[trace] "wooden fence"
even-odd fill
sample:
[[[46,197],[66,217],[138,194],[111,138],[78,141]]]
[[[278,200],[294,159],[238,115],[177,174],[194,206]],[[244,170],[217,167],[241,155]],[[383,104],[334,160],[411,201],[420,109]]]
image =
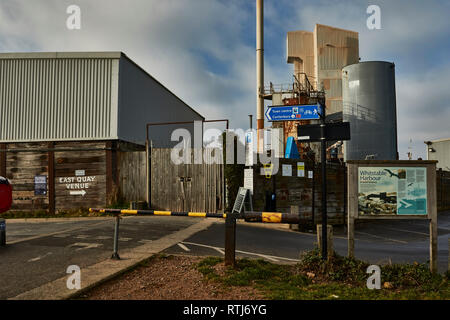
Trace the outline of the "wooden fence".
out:
[[[120,193],[123,199],[130,201],[146,201],[146,161],[145,157],[146,155],[145,151],[123,152],[118,153],[118,174],[119,178],[118,181]]]
[[[187,164],[175,164],[171,159],[171,152],[177,152],[177,149],[157,148],[152,148],[151,153],[151,205],[152,209],[172,211],[185,211],[218,212],[223,211],[224,203],[224,176],[223,165],[219,163],[209,164],[216,151],[220,162],[222,159],[222,150],[208,148],[198,151],[203,153],[202,164],[194,164],[194,149],[190,149],[190,158]]]
[[[300,160],[290,159],[280,159],[279,169],[277,173],[273,175],[266,175],[261,165],[257,166],[253,169],[253,183],[254,187],[253,196],[253,205],[255,211],[264,211],[270,209],[267,207],[268,199],[274,193],[276,197],[276,211],[281,212],[289,213],[292,206],[298,206],[301,220],[317,223],[321,221],[321,170],[320,165]],[[346,170],[345,166],[330,164],[327,167],[327,188],[328,192],[327,203],[327,210],[330,223],[337,224],[344,223],[346,208]],[[304,176],[298,175],[298,171],[297,164],[302,161],[305,165],[304,172]],[[292,176],[283,176],[283,166],[291,166]],[[312,178],[310,175],[312,171]]]
[[[450,210],[450,172],[441,170],[438,170],[436,175],[437,181],[437,202],[438,212],[443,211]]]
[[[276,197],[276,211],[283,212],[290,212],[292,206],[298,206],[301,219],[307,221],[312,221],[314,216],[314,223],[321,222],[321,171],[320,164],[314,164],[311,162],[305,162],[305,170],[304,177],[297,176],[297,164],[301,160],[285,159],[280,159],[280,167],[277,174],[269,177],[261,173],[262,165],[256,166],[253,170],[254,188],[253,203],[255,211],[262,211],[267,210],[267,198],[274,193]],[[335,224],[340,224],[345,223],[347,211],[347,190],[346,169],[345,165],[333,164],[327,164],[327,210],[330,223]],[[436,175],[437,193],[437,202],[438,212],[450,210],[450,172],[438,170]],[[282,165],[290,165],[292,168],[292,176],[283,176],[282,171]],[[313,172],[313,178],[308,178],[308,171]]]

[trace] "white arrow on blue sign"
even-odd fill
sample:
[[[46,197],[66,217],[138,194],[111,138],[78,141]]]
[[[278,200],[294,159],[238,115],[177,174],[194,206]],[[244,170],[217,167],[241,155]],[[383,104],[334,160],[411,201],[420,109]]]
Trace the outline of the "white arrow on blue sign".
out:
[[[322,108],[319,104],[317,105],[306,105],[284,106],[272,106],[268,108],[265,114],[268,121],[282,121],[305,120],[315,120],[319,119],[322,112]]]

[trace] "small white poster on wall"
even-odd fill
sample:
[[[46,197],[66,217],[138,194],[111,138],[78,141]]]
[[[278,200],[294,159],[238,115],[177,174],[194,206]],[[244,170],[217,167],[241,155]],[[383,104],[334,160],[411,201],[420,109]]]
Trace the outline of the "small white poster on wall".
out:
[[[303,162],[298,162],[297,165],[297,176],[300,177],[305,177],[305,163]]]
[[[248,189],[250,190],[250,194],[253,195],[253,169],[245,169],[244,172],[244,188]]]
[[[282,176],[292,176],[292,165],[288,165],[284,164],[282,166]]]
[[[313,171],[308,171],[308,177],[309,179],[313,179]]]

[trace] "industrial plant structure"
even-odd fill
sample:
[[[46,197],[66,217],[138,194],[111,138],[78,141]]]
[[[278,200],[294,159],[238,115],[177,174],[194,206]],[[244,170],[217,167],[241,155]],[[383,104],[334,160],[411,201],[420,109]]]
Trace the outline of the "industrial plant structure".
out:
[[[69,209],[103,206],[118,199],[146,201],[145,152],[146,123],[155,122],[204,120],[204,118],[121,52],[65,53],[0,53],[0,174],[11,181],[14,191],[13,210],[46,210],[53,212]],[[153,127],[149,133],[155,147],[170,147],[170,136],[174,126]]]
[[[323,99],[326,105],[327,121],[350,121],[352,139],[343,143],[338,141],[330,143],[328,158],[336,158],[342,160],[374,159],[387,160],[394,160],[398,158],[396,101],[395,88],[395,67],[393,63],[376,61],[372,62],[360,62],[359,53],[359,34],[353,31],[317,24],[313,32],[305,31],[293,31],[287,33],[287,62],[293,64],[294,80],[292,84],[282,85],[271,84],[265,88],[265,98],[272,100],[272,106],[301,105],[314,104]],[[315,120],[295,121],[273,122],[273,128],[282,129],[284,142],[291,136],[297,139],[297,127],[315,122]],[[300,154],[313,151],[316,160],[320,159],[320,151],[317,145],[297,142]]]
[[[392,160],[398,159],[397,131],[396,97],[395,86],[395,67],[393,63],[378,61],[369,61],[350,65],[343,68],[342,72],[343,82],[343,120],[350,122],[352,136],[351,141],[344,141],[344,160],[360,160],[369,159]]]
[[[342,111],[342,68],[350,64],[359,63],[359,38],[357,32],[337,28],[320,24],[316,24],[313,32],[303,31],[295,31],[287,33],[287,62],[294,64],[294,76],[304,72],[313,86],[316,90],[324,90],[326,99],[327,114],[331,114]]]

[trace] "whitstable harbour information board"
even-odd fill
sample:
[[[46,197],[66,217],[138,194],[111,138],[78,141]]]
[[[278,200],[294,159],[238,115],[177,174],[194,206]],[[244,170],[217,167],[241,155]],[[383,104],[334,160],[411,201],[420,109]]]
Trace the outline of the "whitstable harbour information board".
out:
[[[426,168],[422,167],[358,167],[358,209],[359,215],[427,215],[427,185]]]

